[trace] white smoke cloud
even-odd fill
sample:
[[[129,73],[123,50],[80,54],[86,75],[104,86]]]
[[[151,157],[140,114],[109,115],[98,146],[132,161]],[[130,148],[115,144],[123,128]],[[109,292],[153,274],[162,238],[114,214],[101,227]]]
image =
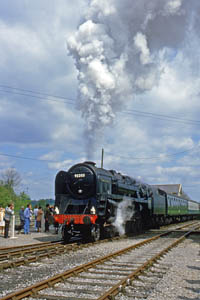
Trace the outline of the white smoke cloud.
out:
[[[130,220],[134,213],[134,207],[132,203],[130,203],[130,199],[129,199],[124,196],[122,201],[119,203],[117,207],[116,218],[113,224],[113,225],[117,230],[117,232],[121,235],[125,234],[125,227],[126,221]]]
[[[145,65],[146,64],[150,63],[150,52],[148,48],[147,43],[146,36],[143,34],[139,32],[138,32],[134,38],[134,43],[136,47],[141,52],[140,56],[140,60],[141,64]]]
[[[182,0],[169,0],[171,1],[167,2],[165,8],[166,12],[168,12],[170,14],[174,14],[178,12],[182,4]]]
[[[78,73],[79,87],[79,107],[86,122],[85,132],[87,144],[87,154],[88,158],[92,158],[92,154],[95,148],[95,144],[106,126],[112,125],[115,119],[117,112],[126,108],[126,102],[134,98],[135,95],[150,90],[159,83],[160,76],[163,71],[163,60],[168,60],[173,61],[173,57],[185,43],[188,29],[192,27],[193,32],[197,21],[198,13],[195,6],[199,6],[198,0],[191,0],[196,5],[190,6],[186,0],[142,0],[138,1],[128,0],[91,0],[88,5],[88,9],[83,18],[84,21],[80,25],[74,35],[69,38],[67,42],[69,53],[74,59]],[[171,56],[165,54],[171,52]]]

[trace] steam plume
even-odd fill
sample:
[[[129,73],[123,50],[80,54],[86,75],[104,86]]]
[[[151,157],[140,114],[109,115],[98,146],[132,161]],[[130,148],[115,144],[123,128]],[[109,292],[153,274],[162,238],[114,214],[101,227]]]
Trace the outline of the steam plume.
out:
[[[79,89],[79,107],[86,122],[85,132],[87,143],[87,152],[88,158],[91,158],[94,147],[97,140],[105,127],[113,124],[117,112],[125,108],[127,101],[134,98],[134,95],[150,90],[159,82],[160,75],[162,71],[162,62],[164,58],[173,59],[173,57],[167,57],[167,49],[173,49],[172,53],[176,53],[184,42],[187,30],[191,24],[190,22],[192,14],[197,21],[199,5],[199,0],[123,0],[90,0],[87,12],[83,17],[83,21],[78,28],[74,35],[67,40],[69,53],[73,56],[78,71]]]
[[[126,199],[126,197],[123,197],[123,200],[118,204],[117,209],[115,222],[113,224],[116,228],[119,235],[121,235],[125,234],[125,227],[126,221],[130,220],[134,213],[134,205],[130,205],[130,199]]]

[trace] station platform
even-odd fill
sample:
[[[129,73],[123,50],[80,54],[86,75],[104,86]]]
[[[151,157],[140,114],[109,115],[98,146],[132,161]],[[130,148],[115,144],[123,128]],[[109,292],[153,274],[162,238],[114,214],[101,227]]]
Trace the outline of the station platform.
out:
[[[33,229],[35,228],[30,228],[30,233],[25,235],[23,232],[19,233],[16,231],[8,238],[4,238],[3,234],[1,232],[0,235],[0,248],[6,247],[10,247],[23,245],[39,243],[51,241],[56,241],[61,239],[61,233],[55,234],[55,229],[52,225],[51,227],[50,225],[49,232],[43,232],[45,231],[39,232],[37,232]]]

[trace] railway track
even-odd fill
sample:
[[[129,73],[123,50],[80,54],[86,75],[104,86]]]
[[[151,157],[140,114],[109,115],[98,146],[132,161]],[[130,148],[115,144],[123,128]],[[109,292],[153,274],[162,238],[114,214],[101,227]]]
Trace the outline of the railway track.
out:
[[[76,244],[63,245],[60,241],[56,243],[48,243],[44,245],[39,245],[35,246],[31,245],[30,246],[25,248],[25,250],[23,247],[16,250],[11,250],[6,253],[7,252],[0,253],[0,271],[1,271],[8,268],[16,267],[27,264],[42,260],[42,259],[63,253],[73,250],[75,251],[78,247],[78,245]]]
[[[0,250],[0,261],[7,255],[11,257],[17,256],[21,254],[23,255],[24,254],[36,251],[40,249],[45,249],[46,247],[50,247],[50,248],[54,246],[60,245],[62,243],[61,239],[60,241],[54,242],[35,243],[34,244],[22,245],[12,247],[8,247],[2,248]]]
[[[0,299],[1,300],[6,300],[11,299],[15,300],[30,297],[36,299],[46,299],[51,300],[55,299],[68,300],[73,300],[77,299],[86,300],[93,299],[102,300],[107,299],[112,300],[120,293],[126,293],[126,297],[130,299],[133,298],[135,291],[134,282],[136,282],[138,277],[145,276],[146,269],[151,276],[157,278],[167,271],[167,266],[153,265],[165,254],[171,249],[176,246],[192,233],[199,229],[199,223],[186,231],[176,230],[168,231],[152,237],[136,244],[110,254],[73,268],[20,290],[7,295]],[[145,291],[145,287],[143,287],[141,294]],[[186,229],[186,225],[181,227]]]
[[[59,241],[52,241],[48,242],[50,241],[45,242],[37,243],[22,245],[7,247],[0,247],[0,253],[4,252],[8,252],[11,251],[25,249],[23,250],[35,247],[47,245],[51,244],[55,244],[61,242],[61,240],[57,240]]]
[[[80,249],[83,247],[88,247],[95,244],[95,243],[80,244],[78,243],[69,244],[65,245],[62,241],[55,241],[51,242],[46,242],[38,244],[39,243],[18,246],[1,248],[0,251],[0,271],[8,268],[17,267],[31,263],[39,261],[47,257],[51,257],[55,255],[59,255],[71,251],[75,251]],[[176,226],[176,230],[181,230],[190,226],[192,226],[197,222],[193,222],[188,224],[177,227]],[[108,241],[111,239],[106,239],[96,242],[96,244]],[[112,238],[112,240],[118,239],[122,239],[126,236],[122,236],[120,237],[116,237]]]
[[[79,250],[82,247],[87,247],[96,243],[79,244],[79,243],[68,244],[64,245],[62,241],[54,241],[52,242],[46,242],[38,244],[38,243],[33,244],[9,247],[0,248],[0,271],[4,270],[8,268],[18,267],[22,265],[26,265],[35,262],[40,261],[45,258],[66,253],[66,252]],[[194,222],[188,224],[177,227],[176,230],[180,230],[186,227],[191,226],[196,223]],[[113,240],[118,239],[124,238],[124,236],[119,237],[114,237]],[[105,242],[109,240],[105,238],[105,240],[97,242],[95,243]]]
[[[123,239],[125,236],[118,236],[111,239],[107,239],[96,242],[84,244],[77,243],[77,242],[69,244],[63,244],[63,241],[51,242],[40,243],[11,247],[4,248],[0,250],[0,271],[10,268],[17,267],[28,264],[41,261],[42,259],[70,252],[71,251],[76,251],[86,247],[92,246],[99,243],[104,243],[110,240],[116,240]]]

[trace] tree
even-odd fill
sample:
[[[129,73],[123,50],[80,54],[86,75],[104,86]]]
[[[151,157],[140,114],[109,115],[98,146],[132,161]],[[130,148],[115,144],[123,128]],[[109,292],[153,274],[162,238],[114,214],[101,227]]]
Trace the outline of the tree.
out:
[[[30,198],[26,193],[22,192],[18,195],[17,196],[13,189],[13,188],[10,187],[6,185],[4,186],[1,185],[0,188],[0,206],[6,207],[9,204],[14,202],[15,212],[18,212],[21,207],[22,206],[26,207],[28,203],[31,203],[31,199]]]
[[[20,194],[16,196],[15,207],[15,211],[19,211],[21,207],[22,206],[26,207],[27,205],[27,204],[31,203],[31,199],[30,198],[25,192],[21,192]]]
[[[0,189],[0,205],[4,207],[6,207],[9,203],[13,202],[12,203],[16,202],[16,197],[17,199],[15,192],[14,194],[14,190],[10,187],[6,186],[2,186],[1,184]]]
[[[17,172],[15,168],[8,168],[8,169],[4,171],[1,175],[2,180],[0,181],[2,186],[2,184],[7,186],[11,188],[13,188],[17,186],[21,183],[21,177],[19,173]]]

